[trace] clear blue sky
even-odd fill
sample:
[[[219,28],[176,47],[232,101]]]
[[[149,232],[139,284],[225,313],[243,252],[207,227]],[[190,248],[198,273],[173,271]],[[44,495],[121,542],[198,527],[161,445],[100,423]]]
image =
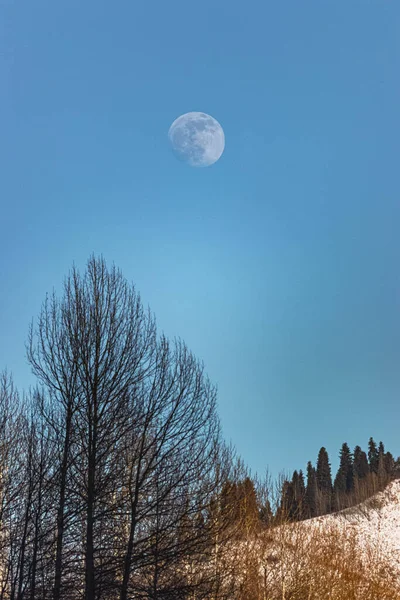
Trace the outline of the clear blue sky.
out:
[[[400,184],[399,180],[400,132],[400,3],[386,0],[276,2],[223,0],[120,1],[37,0],[30,2],[0,0],[0,367],[9,367],[21,388],[32,382],[24,348],[28,324],[38,312],[46,291],[59,287],[73,261],[82,268],[92,251],[116,263],[137,286],[167,336],[181,336],[204,363],[212,380],[218,384],[220,413],[225,434],[255,472],[269,465],[273,473],[301,467],[325,444],[334,464],[342,441],[365,446],[370,435],[382,440],[399,455],[400,383]],[[167,131],[174,118],[190,110],[211,113],[225,129],[226,147],[222,158],[210,168],[194,169],[176,160],[168,145]]]

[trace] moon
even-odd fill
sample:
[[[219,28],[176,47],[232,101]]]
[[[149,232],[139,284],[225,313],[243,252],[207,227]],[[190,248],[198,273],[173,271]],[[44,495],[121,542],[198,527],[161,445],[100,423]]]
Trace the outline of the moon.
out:
[[[174,152],[179,159],[194,167],[206,167],[215,163],[221,156],[224,150],[225,144],[225,138],[223,129],[217,120],[210,115],[200,112],[189,112],[178,117],[172,124],[169,129],[168,136]]]

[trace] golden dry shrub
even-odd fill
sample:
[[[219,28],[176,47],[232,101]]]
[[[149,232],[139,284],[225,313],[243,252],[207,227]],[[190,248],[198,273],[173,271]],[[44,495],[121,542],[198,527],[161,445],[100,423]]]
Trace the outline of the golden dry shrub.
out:
[[[236,563],[234,571],[236,575],[236,593],[229,597],[236,600],[400,600],[400,575],[391,561],[380,549],[378,545],[368,545],[360,539],[355,527],[331,523],[303,522],[276,527],[257,539],[252,545],[244,544],[236,555]]]

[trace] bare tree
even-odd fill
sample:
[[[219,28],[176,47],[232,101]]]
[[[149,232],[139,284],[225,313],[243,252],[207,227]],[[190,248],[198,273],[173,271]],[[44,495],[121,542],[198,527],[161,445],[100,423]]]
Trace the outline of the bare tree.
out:
[[[71,464],[72,434],[72,422],[79,396],[80,386],[78,379],[79,360],[76,345],[78,338],[73,339],[73,331],[77,337],[75,316],[70,309],[73,302],[73,278],[69,278],[65,283],[63,300],[59,301],[54,293],[44,301],[35,329],[31,324],[28,337],[27,354],[33,372],[46,390],[47,398],[43,397],[40,405],[41,413],[50,426],[54,445],[58,454],[58,463],[55,482],[58,491],[56,533],[56,547],[54,577],[53,600],[60,600],[61,595],[62,563],[66,518],[67,501],[66,496],[67,478]]]
[[[152,597],[161,598],[161,587],[177,594],[177,586],[193,586],[186,576],[172,582],[171,573],[184,572],[189,548],[204,548],[206,526],[196,528],[183,540],[177,533],[185,518],[199,520],[220,485],[223,469],[217,469],[221,453],[220,427],[216,411],[216,391],[205,375],[203,367],[179,339],[171,344],[164,336],[157,339],[154,317],[143,309],[139,295],[115,267],[107,269],[104,260],[92,257],[83,276],[75,268],[66,279],[61,300],[54,294],[44,302],[36,327],[31,326],[27,348],[29,361],[45,392],[40,398],[40,413],[46,425],[54,464],[50,481],[51,492],[56,500],[53,600],[79,598],[83,586],[85,600],[114,599],[126,600],[133,594],[143,593],[143,573],[152,573]],[[31,591],[37,584],[31,581]]]
[[[172,347],[164,337],[157,346],[156,368],[141,389],[141,406],[145,409],[142,417],[143,425],[139,434],[135,433],[131,446],[135,450],[128,455],[128,482],[127,497],[129,518],[127,548],[125,554],[120,600],[127,600],[129,588],[135,585],[131,580],[132,571],[135,567],[135,556],[140,557],[148,542],[149,535],[142,533],[147,532],[149,519],[160,517],[160,511],[165,514],[165,506],[169,506],[173,498],[174,509],[170,514],[169,528],[176,527],[185,515],[202,512],[208,504],[218,484],[215,470],[220,447],[219,423],[216,414],[216,399],[215,390],[204,376],[202,365],[197,361],[182,342],[175,342]],[[172,542],[173,552],[170,545],[168,552],[176,557],[180,556],[177,542]],[[186,502],[190,493],[190,503]]]
[[[20,535],[20,498],[23,487],[23,462],[21,458],[21,433],[22,421],[20,397],[13,383],[11,376],[4,371],[0,376],[0,509],[0,553],[1,567],[0,600],[7,598],[10,590],[15,588],[17,574],[18,552],[19,548],[18,539]]]
[[[69,476],[77,490],[84,507],[86,520],[85,545],[85,600],[95,600],[95,562],[94,533],[97,511],[101,511],[106,492],[111,489],[113,450],[123,436],[127,414],[133,391],[151,367],[151,355],[155,339],[154,320],[143,311],[139,297],[114,266],[109,272],[104,261],[91,258],[84,276],[74,269],[66,280],[61,301],[54,295],[44,303],[36,328],[31,328],[28,347],[28,356],[34,372],[48,391],[50,403],[43,405],[43,413],[52,426],[56,441],[62,444],[59,462],[57,533],[57,546],[55,564],[54,600],[61,598],[62,558],[66,519],[66,494]]]

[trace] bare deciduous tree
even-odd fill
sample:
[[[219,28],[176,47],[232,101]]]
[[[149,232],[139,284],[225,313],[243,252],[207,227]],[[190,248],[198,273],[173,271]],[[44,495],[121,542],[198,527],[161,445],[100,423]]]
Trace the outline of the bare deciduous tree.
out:
[[[54,293],[43,305],[36,327],[31,327],[28,344],[28,355],[33,371],[46,392],[39,404],[42,417],[49,430],[49,443],[54,449],[53,493],[57,499],[56,513],[53,600],[78,597],[83,584],[85,600],[116,597],[125,600],[134,592],[139,594],[139,574],[152,572],[153,598],[161,597],[158,588],[167,584],[167,579],[189,548],[204,545],[206,527],[195,529],[184,545],[176,534],[185,517],[198,518],[208,505],[220,482],[223,470],[217,472],[221,451],[220,429],[216,409],[216,391],[205,376],[203,367],[179,339],[171,344],[164,336],[157,340],[154,317],[143,309],[139,295],[114,266],[109,271],[102,259],[91,258],[83,276],[74,268],[65,282],[61,301]]]

